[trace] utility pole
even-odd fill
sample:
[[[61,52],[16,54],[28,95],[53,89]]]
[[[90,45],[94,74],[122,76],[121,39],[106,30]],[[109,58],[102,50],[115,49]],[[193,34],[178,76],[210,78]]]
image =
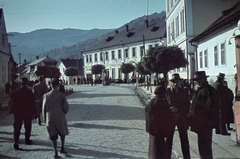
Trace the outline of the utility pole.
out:
[[[77,58],[76,62],[77,68],[77,84],[79,84],[79,83],[78,77],[79,79],[78,75],[79,71],[78,65],[79,67],[78,60],[78,51],[77,54]]]
[[[19,53],[18,52],[19,58],[19,68],[18,66],[19,75],[20,81],[21,79],[21,74],[20,70],[21,60],[21,55],[23,54]]]

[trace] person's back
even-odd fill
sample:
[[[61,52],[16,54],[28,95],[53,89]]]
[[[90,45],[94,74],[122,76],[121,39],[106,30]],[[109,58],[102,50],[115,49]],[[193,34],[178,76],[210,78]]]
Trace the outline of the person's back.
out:
[[[43,110],[43,116],[46,122],[47,130],[49,135],[49,139],[52,140],[53,145],[55,154],[54,157],[58,157],[57,147],[57,143],[58,135],[60,135],[61,139],[61,148],[60,152],[63,153],[67,153],[64,149],[65,136],[69,134],[69,132],[65,115],[68,111],[69,110],[69,106],[65,96],[64,93],[58,91],[60,84],[58,79],[54,79],[52,82],[52,90],[48,93],[46,93],[43,97],[43,107],[42,112]]]
[[[42,100],[43,95],[48,92],[48,89],[46,83],[42,81],[40,81],[40,82],[34,85],[33,87],[33,91],[35,96],[37,100]]]
[[[35,98],[33,94],[28,88],[24,86],[25,87],[20,87],[16,89],[12,92],[10,96],[12,101],[12,105],[10,109],[10,113],[13,113],[16,118],[16,116],[22,118],[28,117],[34,114],[36,110],[34,106],[35,104]]]
[[[49,119],[50,120],[54,120],[54,121],[59,118],[55,118],[57,117],[64,116],[64,114],[66,114],[68,110],[68,107],[64,107],[65,97],[64,93],[54,90],[50,91],[49,93],[45,94],[46,98],[46,107],[47,115]]]

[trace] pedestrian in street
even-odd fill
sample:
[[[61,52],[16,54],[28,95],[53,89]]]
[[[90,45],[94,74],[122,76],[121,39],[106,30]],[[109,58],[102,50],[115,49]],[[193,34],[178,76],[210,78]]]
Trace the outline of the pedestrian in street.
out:
[[[49,136],[49,138],[52,142],[54,150],[54,156],[58,158],[57,143],[58,135],[60,136],[61,140],[61,148],[60,153],[66,153],[64,146],[65,140],[65,136],[69,134],[69,131],[67,125],[67,121],[65,116],[69,109],[69,106],[65,96],[64,93],[58,91],[59,87],[59,80],[55,78],[52,82],[51,87],[52,85],[52,91],[49,91],[51,92],[45,94],[43,98],[43,116],[46,122],[46,125]]]
[[[201,159],[211,159],[213,158],[212,149],[212,130],[217,127],[219,121],[218,116],[219,112],[214,88],[208,84],[207,77],[205,71],[199,71],[194,73],[194,77],[193,80],[195,80],[198,85],[198,88],[194,94],[191,105],[190,104],[189,120],[189,124],[191,127],[191,131],[197,133],[198,145],[199,154]]]
[[[155,74],[154,79],[154,85],[156,88],[157,84],[157,78]]]
[[[225,107],[223,109],[222,113],[224,113],[222,117],[222,120],[226,123],[228,131],[229,130],[231,130],[234,129],[229,126],[231,125],[229,124],[234,123],[234,119],[233,108],[232,109],[233,103],[234,95],[231,89],[228,88],[228,84],[227,81],[224,81],[223,83],[225,87],[227,87],[225,94],[226,96]]]
[[[168,89],[167,87],[167,92],[170,98],[171,107],[170,108],[174,116],[175,120],[175,126],[177,126],[179,135],[180,136],[181,146],[183,157],[185,159],[190,159],[190,155],[189,144],[188,136],[187,132],[188,128],[187,116],[189,112],[190,103],[189,96],[188,92],[183,88],[180,87],[181,82],[180,75],[177,73],[173,74],[172,73],[172,78],[170,79],[171,83],[171,85]],[[168,145],[172,145],[173,140],[173,136],[167,139]]]
[[[14,146],[13,144],[14,149],[19,150],[20,150],[19,145],[20,129],[21,131],[22,124],[24,121],[25,133],[25,144],[29,145],[33,142],[30,140],[31,132],[31,122],[34,118],[34,116],[37,117],[36,110],[36,108],[35,97],[31,90],[30,90],[27,88],[28,80],[27,78],[22,78],[21,81],[21,86],[13,91],[10,96],[11,98],[11,102],[10,111],[9,113],[14,115],[14,125],[13,123],[14,131]]]
[[[170,109],[170,106],[166,97],[166,90],[164,86],[165,85],[160,85],[155,88],[154,92],[155,96],[155,97],[151,99],[151,100],[145,109],[146,117],[145,115],[146,125],[146,130],[149,134],[149,144],[148,155],[148,159],[162,159],[171,158],[171,151],[172,145],[166,145],[171,143],[166,143],[166,139],[173,136],[175,124],[174,118],[173,114]]]
[[[37,111],[37,120],[39,125],[41,125],[41,119],[42,107],[43,95],[48,92],[48,88],[45,82],[44,77],[41,76],[39,79],[39,82],[33,85],[33,86],[32,90],[35,96],[36,105]]]
[[[73,81],[75,85],[76,79],[77,78],[73,78]]]
[[[59,89],[60,92],[65,93],[65,88],[63,83],[62,80],[59,80],[60,84]]]
[[[213,87],[216,91],[217,98],[219,106],[219,125],[216,129],[216,134],[227,135],[231,135],[231,134],[227,132],[226,125],[225,113],[226,109],[226,102],[228,99],[226,92],[228,92],[228,88],[224,86],[225,73],[219,73],[218,77],[217,75],[217,80],[213,83]]]

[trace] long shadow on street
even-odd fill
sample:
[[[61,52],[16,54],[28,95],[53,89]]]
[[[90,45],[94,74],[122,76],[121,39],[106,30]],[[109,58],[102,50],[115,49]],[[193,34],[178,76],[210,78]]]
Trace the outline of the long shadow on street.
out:
[[[144,108],[142,107],[133,107],[127,106],[111,105],[91,104],[71,104],[70,107],[70,109],[67,115],[67,120],[70,121],[77,121],[96,120],[144,120]],[[135,113],[137,112],[143,112],[141,113]]]

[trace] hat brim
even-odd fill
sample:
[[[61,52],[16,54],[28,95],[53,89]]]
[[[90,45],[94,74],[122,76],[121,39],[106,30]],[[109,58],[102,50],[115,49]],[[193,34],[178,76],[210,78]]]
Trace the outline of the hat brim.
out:
[[[208,76],[203,77],[194,78],[191,80],[196,80],[206,78],[210,77]]]
[[[224,77],[216,76],[219,78],[224,79],[226,78]]]
[[[170,79],[172,80],[168,80],[172,82],[173,81],[181,81],[181,79]]]

